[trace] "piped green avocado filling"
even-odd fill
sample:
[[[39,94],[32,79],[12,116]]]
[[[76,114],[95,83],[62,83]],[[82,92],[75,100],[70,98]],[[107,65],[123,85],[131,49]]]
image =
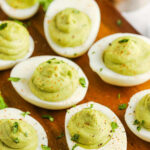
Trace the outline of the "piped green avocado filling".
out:
[[[29,34],[26,28],[23,26],[15,22],[11,21],[4,21],[1,23],[0,24],[5,23],[7,25],[4,29],[0,30],[0,59],[5,60],[15,60],[23,58],[28,53],[30,45],[29,36]]]
[[[0,149],[3,150],[36,150],[38,145],[38,138],[36,130],[29,124],[25,122],[22,120],[10,120],[6,119],[8,120],[0,120]]]
[[[103,55],[103,59],[104,63],[106,66],[107,67],[113,71],[123,75],[132,76],[141,74],[150,71],[150,44],[142,39],[132,36],[123,36],[125,37],[120,37],[115,40],[111,43],[109,45],[105,50]]]
[[[78,144],[78,145],[84,148],[93,149],[97,149],[104,146],[107,142],[109,142],[112,136],[112,132],[111,123],[109,119],[109,118],[99,111],[92,109],[84,109],[74,115],[69,121],[68,126],[67,125],[70,134],[72,138],[70,139],[74,141]]]
[[[150,130],[150,94],[148,94],[144,96],[139,102],[136,106],[135,112],[135,116],[136,120],[140,122],[145,129]]]
[[[32,92],[38,97],[43,100],[48,101],[54,102],[58,101],[62,101],[68,98],[74,93],[77,88],[79,84],[79,78],[77,70],[65,62],[54,58],[42,63],[37,67],[32,76],[29,82],[29,86]]]
[[[68,8],[64,10],[55,15],[53,19],[49,21],[49,33],[53,41],[59,45],[63,47],[76,47],[82,45],[87,39],[89,35],[91,28],[91,21],[89,17],[84,13],[76,9],[72,8]]]
[[[36,5],[34,4],[38,1],[36,0],[6,0],[7,3],[12,7],[16,9],[24,9],[32,7],[34,5]]]

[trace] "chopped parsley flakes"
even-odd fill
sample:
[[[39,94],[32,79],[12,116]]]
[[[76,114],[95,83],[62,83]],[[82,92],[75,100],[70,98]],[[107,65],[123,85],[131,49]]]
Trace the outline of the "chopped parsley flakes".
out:
[[[7,108],[7,104],[5,103],[4,99],[1,95],[0,93],[0,109],[2,109]]]
[[[56,137],[56,139],[60,139],[66,135],[62,132],[59,136]]]
[[[8,82],[9,81],[17,82],[20,81],[21,78],[17,77],[12,77],[8,78]]]
[[[43,115],[42,118],[47,119],[49,119],[52,123],[54,120],[54,118],[52,116],[48,115]]]
[[[118,124],[115,122],[111,122],[112,133],[113,132],[115,132],[115,128],[116,130],[118,128]]]
[[[139,132],[144,124],[144,120],[143,120],[140,122],[139,120],[135,120],[133,124],[136,125],[137,125],[137,129]]]
[[[118,42],[120,43],[125,43],[129,41],[129,39],[123,39]]]
[[[27,114],[28,115],[32,114],[28,111],[26,112],[24,112],[21,114],[24,118]]]
[[[80,136],[79,134],[74,134],[71,139],[73,141],[77,142]]]
[[[42,150],[51,150],[51,148],[45,145],[41,145]]]
[[[120,19],[118,19],[116,23],[117,23],[118,26],[121,26],[122,24],[122,20]]]
[[[0,26],[0,30],[2,30],[6,28],[7,27],[7,23],[1,23]]]
[[[17,133],[18,131],[18,126],[19,126],[18,122],[14,122],[13,126],[12,127],[12,131],[13,133]]]
[[[122,104],[118,106],[118,108],[119,110],[123,110],[127,108],[127,104]]]
[[[19,139],[18,138],[14,138],[16,139],[13,139],[14,144],[15,143],[19,143]]]
[[[82,77],[79,79],[79,83],[80,83],[82,87],[86,87],[86,81],[84,77]]]
[[[76,150],[74,149],[79,145],[75,144],[72,148],[72,150]]]

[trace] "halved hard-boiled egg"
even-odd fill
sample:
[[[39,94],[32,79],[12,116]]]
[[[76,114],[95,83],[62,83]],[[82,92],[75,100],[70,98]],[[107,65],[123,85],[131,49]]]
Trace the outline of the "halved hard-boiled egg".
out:
[[[36,56],[38,57],[33,57],[25,61],[20,63],[14,67],[10,75],[12,79],[15,77],[21,79],[17,82],[13,82],[12,80],[12,84],[15,89],[22,98],[31,103],[40,107],[50,109],[62,109],[70,107],[76,104],[82,100],[85,96],[88,88],[88,80],[86,76],[79,66],[73,62],[67,59],[61,57],[55,56]]]
[[[100,22],[100,12],[99,8],[97,4],[94,0],[54,0],[50,5],[45,16],[44,23],[44,30],[46,38],[49,44],[54,51],[58,54],[67,57],[73,58],[78,57],[84,54],[92,44],[96,38],[97,34],[99,30]]]
[[[48,146],[48,141],[47,136],[45,131],[38,121],[37,121],[30,116],[29,115],[25,115],[25,112],[23,112],[17,109],[13,108],[7,108],[0,110],[0,146],[2,150],[10,148],[8,149],[17,149],[30,150],[28,149],[37,150],[43,150],[42,147],[44,146]]]
[[[128,126],[133,133],[140,138],[148,142],[150,142],[150,89],[149,89],[137,93],[131,97],[128,108],[127,109],[125,115],[125,120]]]
[[[12,67],[19,62],[20,62],[26,59],[31,56],[34,50],[34,42],[32,38],[26,28],[22,25],[13,21],[0,21],[0,70],[4,70]]]
[[[150,44],[150,40],[147,38],[143,36],[135,34],[125,33],[118,33],[106,37],[100,40],[92,46],[88,54],[90,61],[90,65],[93,71],[97,73],[101,78],[104,81],[110,84],[120,86],[132,86],[144,83],[150,79],[150,48],[149,50]]]
[[[20,0],[22,1],[18,0],[1,0],[1,9],[10,17],[15,19],[24,20],[29,18],[33,16],[38,10],[39,6],[39,2],[36,0]]]
[[[100,104],[93,102],[87,102],[89,103],[82,104],[74,107],[68,110],[66,114],[65,123],[65,128],[66,138],[69,149],[70,150],[74,149],[75,150],[83,150],[87,149],[98,150],[126,150],[127,148],[127,142],[126,133],[124,128],[121,122],[114,112],[113,112],[108,108]]]

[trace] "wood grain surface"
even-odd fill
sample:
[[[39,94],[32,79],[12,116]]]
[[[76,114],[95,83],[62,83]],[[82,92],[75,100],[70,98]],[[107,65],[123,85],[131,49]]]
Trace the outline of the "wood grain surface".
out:
[[[150,143],[145,142],[141,140],[137,137],[128,129],[124,120],[124,115],[125,111],[118,110],[118,105],[122,103],[128,103],[131,96],[137,92],[146,89],[150,89],[150,81],[138,86],[127,88],[118,87],[107,84],[102,81],[97,74],[92,71],[89,66],[89,60],[86,54],[78,58],[73,60],[78,64],[79,64],[84,71],[87,76],[89,80],[89,88],[85,99],[80,103],[84,103],[90,101],[94,101],[105,105],[110,108],[116,113],[123,123],[126,129],[128,141],[128,150],[150,150]],[[0,89],[5,100],[9,107],[13,107],[21,109],[23,111],[30,111],[32,116],[40,122],[46,130],[49,141],[49,146],[54,150],[68,150],[68,149],[65,137],[58,139],[55,138],[60,135],[64,130],[64,122],[66,110],[54,111],[42,109],[30,104],[25,101],[16,93],[11,84],[7,79],[8,79],[11,70],[0,71]],[[121,16],[111,5],[104,0],[97,0],[98,5],[100,6],[102,19],[100,31],[97,37],[97,40],[102,38],[113,33],[122,32],[126,32],[137,33]],[[33,56],[40,55],[56,55],[51,49],[47,43],[45,39],[43,28],[43,24],[44,14],[43,10],[41,8],[38,12],[34,17],[30,19],[31,24],[28,28],[35,42],[35,50]],[[40,117],[45,114],[49,114],[53,116],[55,120],[54,122],[50,122],[49,120],[45,120]],[[0,8],[0,20],[5,20],[9,18],[3,13]],[[116,22],[119,18],[123,21],[121,26],[117,26]],[[121,97],[119,100],[117,97],[118,93],[120,93]]]

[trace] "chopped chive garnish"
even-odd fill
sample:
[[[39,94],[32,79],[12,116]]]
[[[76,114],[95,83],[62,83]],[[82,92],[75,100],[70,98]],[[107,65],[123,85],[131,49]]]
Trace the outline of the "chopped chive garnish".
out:
[[[51,150],[51,148],[45,145],[41,145],[42,150]]]
[[[26,132],[24,133],[25,137],[28,137],[28,133]]]
[[[12,131],[13,133],[17,133],[18,131],[18,125],[19,127],[18,122],[14,122],[13,126],[12,127]]]
[[[54,120],[54,118],[52,116],[48,115],[43,115],[42,118],[47,119],[49,119],[52,123]]]
[[[32,114],[28,111],[26,112],[24,112],[21,114],[24,118],[27,114],[28,115]]]
[[[12,77],[8,78],[8,82],[9,81],[17,82],[20,81],[21,78],[17,77]]]
[[[84,77],[82,77],[79,79],[79,83],[80,83],[82,87],[86,87],[86,81]]]
[[[79,145],[75,144],[72,148],[72,150],[76,150],[74,149]]]
[[[13,139],[14,144],[15,143],[19,143],[19,139],[18,138],[14,138],[16,139]]]
[[[73,141],[77,142],[80,136],[79,134],[74,134],[71,139]]]
[[[129,41],[129,39],[123,39],[118,42],[120,43],[124,43]]]
[[[46,12],[50,4],[53,0],[39,0],[40,5],[42,6],[44,11]]]
[[[140,122],[139,120],[135,120],[133,124],[136,125],[137,125],[137,130],[140,131],[141,130],[143,125],[144,125],[144,120],[143,120]]]
[[[7,108],[7,104],[5,103],[4,99],[1,95],[0,93],[0,109],[2,109]]]
[[[7,23],[1,23],[0,26],[0,30],[2,30],[6,28],[7,27]]]
[[[121,26],[122,22],[122,20],[120,19],[117,20],[117,25],[120,26]]]
[[[115,132],[115,128],[116,130],[118,128],[118,124],[115,122],[111,122],[112,133],[113,132]]]
[[[119,100],[121,96],[120,93],[118,93],[117,97]]]
[[[59,136],[56,137],[56,139],[60,139],[66,135],[62,132]]]
[[[90,107],[86,108],[87,109],[92,109],[94,105],[95,104],[90,104]]]
[[[100,68],[100,72],[104,71],[103,70],[103,68]]]
[[[127,104],[122,104],[118,106],[118,108],[119,110],[123,110],[127,108]]]

